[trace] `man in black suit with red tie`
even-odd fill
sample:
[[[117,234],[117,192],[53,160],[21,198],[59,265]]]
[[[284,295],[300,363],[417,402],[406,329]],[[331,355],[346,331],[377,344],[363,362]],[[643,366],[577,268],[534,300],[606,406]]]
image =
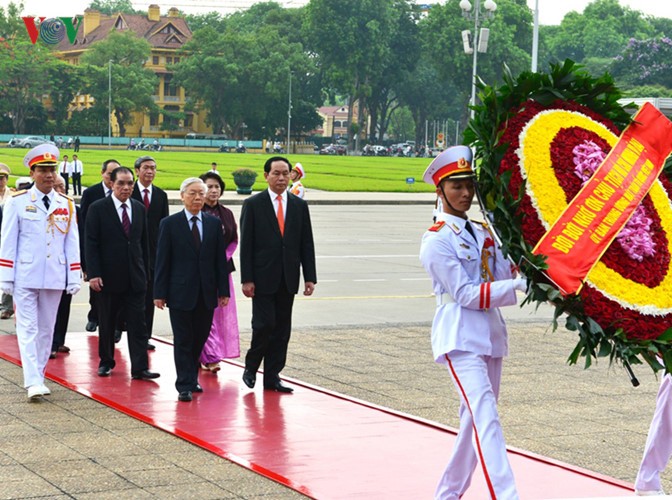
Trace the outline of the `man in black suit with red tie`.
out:
[[[85,247],[89,285],[95,291],[100,293],[96,299],[99,317],[99,376],[109,376],[115,365],[114,354],[115,347],[114,334],[116,319],[121,309],[125,309],[128,332],[128,342],[131,361],[131,374],[133,379],[153,379],[159,377],[158,373],[149,371],[147,348],[147,334],[144,315],[144,303],[147,284],[148,242],[146,216],[144,206],[139,202],[130,198],[134,185],[133,171],[125,167],[118,167],[111,172],[112,194],[91,204],[86,217]]]
[[[89,207],[96,201],[105,198],[112,189],[111,172],[120,166],[119,162],[114,159],[109,159],[102,163],[101,173],[102,181],[89,187],[83,191],[80,202],[79,223],[81,263],[85,281],[88,281],[85,253],[85,225]],[[90,332],[96,331],[99,322],[96,301],[97,293],[89,286],[89,303],[90,307],[87,318],[86,330]]]
[[[291,330],[291,321],[294,296],[298,293],[300,280],[300,266],[304,272],[304,296],[312,295],[316,282],[316,269],[313,236],[308,206],[305,201],[287,191],[292,166],[285,157],[269,157],[264,166],[264,176],[270,188],[247,199],[242,206],[240,225],[240,257],[242,290],[245,296],[252,298],[252,335],[251,346],[246,355],[243,381],[250,389],[256,384],[256,372],[264,360],[264,388],[290,394],[294,389],[283,384],[279,375],[285,365]]]
[[[169,215],[168,198],[166,192],[153,184],[157,169],[156,160],[150,156],[142,156],[136,160],[134,165],[137,181],[133,189],[132,198],[141,202],[146,209],[147,217],[149,250],[148,282],[145,303],[145,316],[148,338],[151,338],[153,330],[154,309],[153,296],[153,283],[159,227],[160,221]],[[148,349],[154,350],[154,346],[148,342]]]
[[[154,289],[154,304],[160,309],[168,306],[174,338],[174,359],[177,373],[176,386],[179,401],[187,402],[192,401],[192,393],[203,391],[198,381],[199,357],[209,334],[215,308],[227,305],[230,296],[229,277],[224,238],[219,219],[202,212],[206,190],[205,182],[198,178],[189,178],[181,183],[180,193],[184,209],[162,220],[160,224],[157,252]]]

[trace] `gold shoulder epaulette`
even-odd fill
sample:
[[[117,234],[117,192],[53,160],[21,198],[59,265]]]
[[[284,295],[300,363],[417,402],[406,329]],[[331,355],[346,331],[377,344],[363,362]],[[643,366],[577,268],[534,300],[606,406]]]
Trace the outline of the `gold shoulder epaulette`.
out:
[[[61,193],[57,193],[61,196],[71,201],[74,201],[74,198],[65,194]]]
[[[445,221],[438,221],[428,229],[429,231],[436,232],[440,231],[445,225]]]
[[[479,220],[470,219],[470,222],[480,225],[484,227],[487,227],[487,223],[485,221]]]
[[[27,193],[29,191],[24,189],[25,190],[21,190],[14,193],[11,195],[14,197]]]

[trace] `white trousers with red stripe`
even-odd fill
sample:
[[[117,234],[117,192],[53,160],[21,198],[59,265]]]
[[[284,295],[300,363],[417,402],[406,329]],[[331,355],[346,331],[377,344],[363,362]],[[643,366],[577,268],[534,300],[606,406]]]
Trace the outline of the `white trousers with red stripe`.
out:
[[[502,368],[502,359],[460,351],[454,351],[446,356],[450,373],[461,400],[460,411],[460,428],[451,458],[436,489],[435,500],[457,500],[465,493],[469,486],[477,463],[481,462],[488,489],[490,493],[490,498],[500,500],[511,500],[518,499],[515,483],[510,465],[507,458],[506,447],[499,419],[497,408]]]
[[[16,307],[16,331],[24,377],[24,387],[43,384],[46,365],[51,351],[55,322],[62,290],[30,289],[15,287],[13,296]]]
[[[635,488],[639,491],[656,491],[661,490],[660,474],[666,467],[672,455],[672,378],[669,373],[662,377],[660,388],[657,395],[656,406],[650,427],[641,464],[635,483]]]

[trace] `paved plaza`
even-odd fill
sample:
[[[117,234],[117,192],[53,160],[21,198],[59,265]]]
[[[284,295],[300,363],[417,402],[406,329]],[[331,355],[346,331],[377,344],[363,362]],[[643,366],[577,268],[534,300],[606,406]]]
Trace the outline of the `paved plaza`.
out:
[[[427,279],[417,259],[419,237],[430,223],[431,209],[426,198],[409,205],[382,204],[362,205],[315,204],[311,209],[316,236],[318,263],[318,286],[314,298],[297,297],[294,311],[295,323],[285,376],[456,428],[458,401],[446,370],[432,362],[429,335],[434,302]],[[300,498],[299,494],[195,446],[51,382],[52,395],[40,404],[27,404],[20,367],[0,361],[0,498],[208,498],[283,499]],[[510,334],[510,356],[505,363],[500,406],[503,428],[508,445],[633,483],[654,407],[658,381],[646,366],[633,367],[642,385],[634,389],[622,367],[609,367],[607,359],[588,369],[565,364],[574,344],[574,334],[563,330],[551,332],[549,308],[537,310],[505,308]],[[83,331],[88,299],[86,287],[74,298],[69,336]],[[238,293],[242,351],[250,344],[250,303]],[[167,314],[158,314],[155,335],[171,340]],[[13,319],[0,322],[1,334],[14,334]],[[664,487],[672,491],[672,471],[665,474]]]

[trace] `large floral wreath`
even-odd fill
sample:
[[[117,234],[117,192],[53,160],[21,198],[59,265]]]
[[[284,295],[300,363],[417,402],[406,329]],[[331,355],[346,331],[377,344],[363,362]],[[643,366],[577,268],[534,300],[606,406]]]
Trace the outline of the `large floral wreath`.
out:
[[[662,368],[661,360],[669,372],[672,367],[672,272],[670,265],[672,250],[672,163],[668,166],[628,222],[588,276],[580,294],[563,297],[538,270],[546,267],[544,256],[532,255],[531,250],[555,221],[604,159],[630,120],[630,114],[617,102],[621,95],[608,75],[594,79],[569,60],[561,65],[551,65],[549,74],[525,72],[515,79],[505,71],[505,84],[498,88],[479,83],[481,101],[465,134],[465,141],[475,148],[479,167],[479,190],[501,236],[504,249],[521,267],[532,283],[526,300],[539,303],[550,302],[556,306],[554,329],[559,317],[565,313],[567,329],[578,332],[579,341],[569,357],[570,364],[584,356],[586,368],[595,358],[606,356],[629,365],[645,361],[655,370]]]

